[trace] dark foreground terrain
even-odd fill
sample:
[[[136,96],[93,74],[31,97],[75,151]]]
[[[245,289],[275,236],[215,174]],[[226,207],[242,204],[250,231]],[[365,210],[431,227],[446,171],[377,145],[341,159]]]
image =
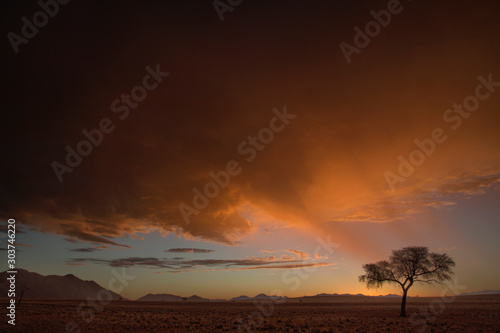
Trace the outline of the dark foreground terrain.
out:
[[[6,300],[1,301],[2,315],[1,332],[211,332],[245,332],[249,331],[264,332],[456,332],[500,332],[500,295],[491,295],[486,297],[428,298],[411,298],[407,307],[408,318],[398,318],[400,298],[346,297],[331,297],[294,299],[278,304],[265,301],[261,303],[245,302],[155,302],[115,301],[105,304],[97,302],[33,300],[25,300],[16,311],[16,326],[7,325]]]

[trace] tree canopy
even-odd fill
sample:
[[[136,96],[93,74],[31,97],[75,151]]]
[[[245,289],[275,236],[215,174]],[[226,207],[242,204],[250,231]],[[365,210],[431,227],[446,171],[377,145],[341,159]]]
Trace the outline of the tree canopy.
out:
[[[455,266],[455,262],[445,253],[441,254],[432,252],[432,254],[427,247],[415,246],[411,246],[397,250],[393,250],[389,260],[383,260],[376,263],[363,265],[364,275],[359,276],[359,281],[365,283],[368,288],[377,288],[381,287],[385,284],[393,284],[401,286],[403,293],[403,298],[401,310],[401,316],[406,316],[405,310],[406,298],[408,290],[414,283],[435,284],[441,284],[445,281],[450,279],[453,274],[452,268]]]

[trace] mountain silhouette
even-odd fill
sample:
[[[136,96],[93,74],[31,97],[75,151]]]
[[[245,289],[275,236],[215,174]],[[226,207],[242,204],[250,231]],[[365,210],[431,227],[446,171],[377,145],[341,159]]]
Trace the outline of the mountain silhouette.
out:
[[[251,299],[248,296],[244,295],[236,297],[235,297],[230,300],[233,301],[246,301]]]
[[[157,301],[176,302],[181,302],[185,299],[179,296],[168,294],[148,294],[136,300],[139,301]]]
[[[189,302],[191,301],[192,302],[206,302],[210,300],[203,298],[196,295],[194,295],[190,297],[185,300]]]
[[[174,302],[185,302],[183,301],[192,302],[207,302],[210,300],[195,295],[188,297],[183,297],[175,295],[169,294],[148,294],[136,300],[139,301],[148,301],[155,302],[153,301]]]
[[[18,268],[16,276],[16,296],[19,296],[19,290],[22,288],[28,288],[24,294],[23,298],[52,299],[107,299],[105,294],[103,297],[101,290],[106,289],[93,281],[85,281],[80,279],[72,274],[68,274],[64,276],[52,275],[45,276],[37,273]],[[5,271],[0,273],[0,293],[6,296],[9,289],[9,283],[7,279],[10,274]],[[126,299],[121,296],[109,290],[112,296],[112,300]]]

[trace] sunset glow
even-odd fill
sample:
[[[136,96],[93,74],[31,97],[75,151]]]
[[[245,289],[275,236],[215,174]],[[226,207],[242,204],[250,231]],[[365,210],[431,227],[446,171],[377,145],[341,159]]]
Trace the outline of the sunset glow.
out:
[[[388,2],[330,1],[315,5],[303,2],[259,3],[244,1],[221,19],[210,3],[156,3],[144,8],[138,1],[119,4],[69,3],[28,43],[18,44],[19,53],[12,52],[8,38],[3,41],[11,53],[4,74],[7,84],[3,117],[0,204],[2,221],[17,220],[17,267],[45,275],[72,275],[107,286],[115,270],[134,277],[119,294],[133,301],[151,292],[219,299],[261,294],[294,297],[324,293],[379,295],[400,292],[396,287],[369,289],[357,280],[364,264],[388,258],[392,250],[412,245],[426,246],[434,252],[446,253],[456,261],[455,276],[466,292],[500,289],[499,246],[500,186],[500,88],[499,3],[491,1],[400,2],[401,9],[366,46],[351,54],[349,63],[339,43],[355,44],[356,28],[374,19],[370,11],[388,9]],[[11,16],[2,15],[10,30],[21,31],[21,17],[39,9],[10,3]],[[414,286],[410,296],[441,296],[442,287]],[[6,250],[7,234],[3,233],[1,247]]]

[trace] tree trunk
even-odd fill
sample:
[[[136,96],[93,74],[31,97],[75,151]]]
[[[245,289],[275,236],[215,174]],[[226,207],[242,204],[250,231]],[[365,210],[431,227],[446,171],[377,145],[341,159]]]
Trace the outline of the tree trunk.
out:
[[[406,317],[406,313],[405,309],[406,305],[407,291],[407,289],[403,289],[403,294],[401,306],[401,310],[400,317]]]
[[[17,306],[18,308],[20,304],[24,294],[24,290],[21,290],[19,299],[18,300],[16,307]]]
[[[20,295],[16,306],[19,306],[23,297],[24,293],[30,289],[26,287],[21,287],[20,290]]]

